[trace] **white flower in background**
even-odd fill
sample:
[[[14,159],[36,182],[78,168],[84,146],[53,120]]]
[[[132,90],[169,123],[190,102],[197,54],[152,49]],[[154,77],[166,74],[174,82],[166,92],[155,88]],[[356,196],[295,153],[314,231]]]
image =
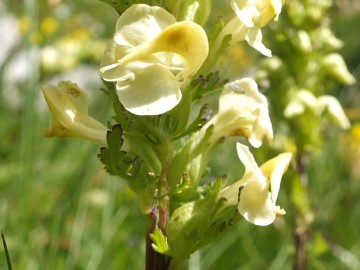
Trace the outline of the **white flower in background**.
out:
[[[355,79],[352,74],[348,71],[346,64],[343,58],[340,54],[336,53],[331,53],[323,58],[322,61],[323,68],[324,72],[329,74],[335,78],[339,83],[346,84],[351,84],[355,83]]]
[[[317,98],[310,91],[304,90],[298,90],[285,109],[284,114],[285,117],[290,118],[300,115],[304,114],[308,110],[312,112],[316,117],[321,117],[324,113],[328,114],[330,119],[334,121],[338,126],[344,129],[350,128],[350,123],[340,103],[334,96],[324,95]]]
[[[263,226],[271,224],[277,216],[285,214],[285,210],[276,205],[276,202],[280,188],[281,179],[291,160],[292,154],[290,153],[283,153],[268,161],[259,168],[247,146],[237,143],[237,151],[239,158],[245,167],[245,172],[243,176],[240,180],[220,191],[217,200],[224,199],[225,206],[237,205],[239,213],[248,221],[256,225]]]
[[[236,15],[236,16],[225,25],[217,40],[222,40],[227,35],[231,33],[232,37],[230,45],[234,44],[245,39],[248,43],[251,46],[266,56],[271,56],[271,52],[262,42],[262,35],[261,28],[265,26],[269,21],[273,19],[277,21],[283,5],[285,1],[279,0],[231,0],[231,6]]]
[[[51,85],[43,85],[42,88],[45,99],[52,114],[50,118],[50,127],[44,131],[45,136],[50,137],[57,136],[64,137],[68,136],[77,137],[84,139],[89,140],[102,146],[107,146],[106,138],[107,128],[102,124],[93,118],[88,116],[88,98],[84,91],[81,90],[76,84],[69,81],[60,81],[57,86]]]
[[[265,96],[258,91],[258,87],[255,81],[249,78],[246,78],[226,84],[219,101],[219,112],[211,119],[207,123],[203,128],[206,129],[213,124],[214,128],[213,133],[210,139],[212,143],[225,136],[243,136],[248,138],[251,145],[255,147],[260,147],[265,136],[270,142],[273,137],[273,131],[268,110],[268,104]]]
[[[101,62],[101,75],[104,80],[116,82],[116,87],[118,98],[127,110],[138,115],[155,115],[164,113],[172,109],[180,102],[182,95],[181,89],[187,85],[206,59],[208,52],[208,42],[206,34],[202,27],[190,21],[176,22],[175,18],[163,8],[141,4],[134,4],[123,13],[117,21],[114,39],[110,42]]]

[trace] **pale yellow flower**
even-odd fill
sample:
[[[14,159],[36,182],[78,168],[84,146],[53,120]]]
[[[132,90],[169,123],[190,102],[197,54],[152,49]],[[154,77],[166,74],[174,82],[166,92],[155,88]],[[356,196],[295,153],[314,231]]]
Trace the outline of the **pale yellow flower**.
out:
[[[271,224],[277,216],[285,214],[285,210],[276,205],[276,202],[280,188],[281,179],[289,164],[292,156],[292,153],[283,153],[268,161],[259,168],[253,156],[247,146],[237,143],[237,151],[239,158],[245,167],[245,172],[243,176],[240,180],[220,191],[218,196],[218,200],[223,200],[225,206],[237,205],[239,213],[248,221],[256,225],[265,226]]]
[[[269,21],[273,19],[277,21],[283,5],[285,1],[279,0],[231,0],[231,6],[236,15],[236,16],[227,23],[220,34],[218,39],[222,40],[227,35],[231,33],[232,37],[230,45],[234,44],[245,39],[248,43],[251,46],[266,56],[271,56],[271,52],[262,42],[262,35],[261,28],[265,26]]]
[[[212,143],[220,138],[228,136],[243,136],[249,139],[250,144],[255,147],[260,147],[265,136],[270,142],[273,137],[273,131],[268,110],[268,104],[265,96],[258,91],[258,87],[255,81],[249,78],[246,78],[226,84],[219,101],[219,111],[207,123],[203,128],[206,129],[213,124],[214,128],[213,133],[210,139]]]
[[[333,122],[334,121],[339,127],[345,129],[350,128],[350,122],[347,117],[341,105],[337,99],[333,96],[325,95],[319,97],[315,97],[314,94],[307,90],[300,90],[299,89],[286,107],[284,113],[284,117],[291,118],[300,115],[304,114],[306,111],[310,111],[315,117],[322,117],[325,112]]]
[[[190,82],[191,78],[200,68],[208,54],[208,42],[206,34],[202,27],[191,21],[176,22],[175,18],[163,8],[141,4],[134,4],[121,15],[117,23],[114,40],[110,42],[101,62],[101,74],[104,80],[116,82],[116,88],[119,99],[126,109],[135,114],[142,115],[155,115],[164,113],[175,107],[182,98],[182,89]]]
[[[45,136],[50,137],[56,136],[65,137],[67,136],[76,137],[88,140],[103,146],[107,146],[106,138],[107,128],[102,124],[88,115],[88,98],[85,92],[79,88],[76,84],[69,81],[60,81],[57,86],[51,85],[43,85],[42,88],[45,99],[51,112],[50,123],[50,127],[44,131]]]
[[[332,53],[325,56],[322,60],[322,67],[324,72],[334,77],[339,83],[346,84],[354,84],[356,80],[355,79],[353,75],[349,72],[345,62],[343,58],[340,54],[336,53]]]

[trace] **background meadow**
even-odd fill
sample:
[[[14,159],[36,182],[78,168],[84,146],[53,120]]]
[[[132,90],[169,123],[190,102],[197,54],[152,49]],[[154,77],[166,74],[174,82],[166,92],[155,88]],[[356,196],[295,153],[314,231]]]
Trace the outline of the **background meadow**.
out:
[[[97,0],[21,0],[6,1],[0,3],[0,229],[4,232],[14,269],[30,270],[35,269],[143,269],[145,252],[145,220],[141,214],[135,196],[123,180],[106,175],[97,157],[98,147],[87,142],[71,138],[44,138],[43,129],[47,127],[49,114],[41,94],[41,85],[65,79],[76,82],[88,92],[91,101],[90,114],[104,123],[112,114],[112,107],[106,96],[100,91],[102,84],[98,68],[106,43],[112,36],[117,18],[116,12],[109,6]],[[348,65],[349,70],[358,81],[354,85],[345,87],[334,86],[331,93],[341,101],[352,124],[351,131],[341,131],[334,126],[328,127],[326,140],[319,151],[310,157],[308,171],[309,187],[315,221],[311,225],[310,240],[307,248],[309,256],[308,269],[360,269],[360,175],[360,96],[359,92],[360,72],[360,5],[357,0],[335,0],[329,11],[330,25],[336,36],[345,42],[340,52]],[[279,203],[289,213],[270,227],[257,227],[243,221],[215,245],[207,247],[192,257],[189,263],[189,270],[207,269],[211,270],[220,269],[292,269],[294,249],[293,224],[296,216],[287,195],[290,179],[285,175],[280,193]],[[233,79],[247,76],[262,56],[250,50],[245,43],[228,51],[228,56],[219,60],[219,70],[223,72],[223,76]],[[233,166],[235,174],[241,172],[234,147],[226,147],[237,140],[230,140],[223,144],[212,158],[211,176],[227,174],[232,176],[232,172],[224,171],[225,166]],[[223,1],[217,1],[214,17],[226,14]],[[0,269],[7,269],[4,249],[0,246]],[[269,41],[267,46],[276,51]],[[263,31],[271,35],[270,28]],[[282,13],[287,12],[286,4]]]

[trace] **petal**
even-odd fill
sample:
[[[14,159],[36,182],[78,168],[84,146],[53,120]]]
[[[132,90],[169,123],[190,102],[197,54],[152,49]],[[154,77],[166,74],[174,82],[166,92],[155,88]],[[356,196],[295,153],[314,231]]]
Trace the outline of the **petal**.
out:
[[[230,44],[231,46],[239,42],[244,40],[247,32],[247,27],[236,17],[232,19],[226,24],[217,38],[215,43],[214,48],[216,48],[220,47],[220,43],[223,41],[224,37],[231,34],[231,39]]]
[[[254,27],[249,29],[247,34],[246,39],[249,45],[264,55],[268,57],[270,57],[272,56],[272,52],[262,43],[262,35],[261,28],[258,26],[254,26]]]
[[[266,183],[266,180],[256,162],[248,147],[240,143],[236,144],[237,149],[237,153],[239,158],[245,167],[245,175],[250,175],[253,177],[257,178],[261,182],[264,184]]]
[[[253,178],[245,184],[240,194],[240,200],[238,206],[238,210],[241,215],[248,221],[256,225],[263,226],[269,225],[274,221],[276,217],[276,213],[274,211],[274,206],[271,199],[270,194],[268,191],[268,185],[263,183],[257,179]]]
[[[231,2],[231,6],[239,20],[245,25],[248,27],[253,27],[254,25],[254,21],[253,23],[254,18],[258,17],[260,14],[255,5],[254,1],[242,0],[232,0]]]
[[[124,107],[131,112],[138,115],[157,115],[168,111],[175,107],[179,102],[181,98],[180,83],[175,78],[173,74],[166,68],[157,64],[139,68],[138,70],[134,70],[133,77],[122,81],[118,81],[117,86],[117,94]]]
[[[254,120],[253,128],[252,132],[249,137],[249,142],[253,147],[258,148],[262,145],[262,141],[263,141],[265,136],[269,142],[271,142],[273,138],[273,131],[272,126],[269,115],[268,110],[264,110],[258,109],[258,112],[257,117],[255,122]]]
[[[118,64],[118,59],[121,59],[130,50],[128,47],[124,46],[119,46],[113,41],[112,41],[108,43],[107,48],[104,53],[103,57],[100,64],[100,70],[102,78],[107,81],[116,81],[120,79],[124,76],[124,71],[125,73],[124,67]]]
[[[134,4],[127,9],[120,17],[117,22],[116,27],[116,33],[114,38],[115,42],[119,45],[133,46],[137,46],[143,43],[152,39],[168,26],[176,22],[175,17],[164,9],[156,6],[150,6],[143,4]]]
[[[159,52],[172,52],[181,55],[185,60],[185,68],[181,73],[182,78],[190,77],[196,73],[206,59],[209,50],[207,37],[203,28],[195,23],[188,21],[184,21],[182,22],[174,23],[162,31],[157,37],[150,41],[142,44],[133,49],[132,51],[119,61],[122,65],[126,64],[132,61],[140,60],[147,55]]]
[[[260,168],[264,176],[268,179],[269,179],[271,190],[271,196],[273,203],[275,203],[277,199],[280,188],[281,179],[283,175],[287,169],[292,157],[292,153],[282,153],[276,157],[271,159],[263,164]]]
[[[286,0],[270,0],[272,8],[274,9],[275,16],[274,20],[277,21],[282,9],[283,4],[284,3],[282,2]]]

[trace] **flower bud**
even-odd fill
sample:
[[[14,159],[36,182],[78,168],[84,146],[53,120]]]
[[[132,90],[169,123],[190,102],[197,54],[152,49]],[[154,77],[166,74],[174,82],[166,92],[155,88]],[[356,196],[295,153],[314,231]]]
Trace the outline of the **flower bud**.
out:
[[[57,86],[51,85],[43,85],[42,88],[45,99],[52,114],[50,118],[50,127],[44,131],[45,136],[50,137],[56,136],[65,137],[67,136],[76,137],[91,141],[105,147],[107,145],[106,138],[107,128],[102,124],[93,118],[88,116],[88,98],[84,91],[81,90],[76,84],[69,81],[60,81]]]

